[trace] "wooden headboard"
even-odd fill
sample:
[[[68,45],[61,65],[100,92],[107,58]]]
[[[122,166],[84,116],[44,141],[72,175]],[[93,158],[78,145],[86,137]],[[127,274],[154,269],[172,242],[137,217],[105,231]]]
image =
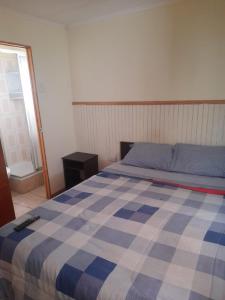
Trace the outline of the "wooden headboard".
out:
[[[130,150],[132,147],[134,143],[135,142],[127,142],[121,141],[120,144],[120,158],[123,159]]]

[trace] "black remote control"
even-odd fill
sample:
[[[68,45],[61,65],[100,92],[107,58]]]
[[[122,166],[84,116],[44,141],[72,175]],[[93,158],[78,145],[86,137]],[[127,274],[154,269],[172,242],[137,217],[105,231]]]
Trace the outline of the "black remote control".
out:
[[[37,216],[30,218],[26,220],[22,223],[14,227],[14,230],[18,232],[24,229],[25,228],[29,225],[36,221],[36,220],[40,219],[40,216]]]

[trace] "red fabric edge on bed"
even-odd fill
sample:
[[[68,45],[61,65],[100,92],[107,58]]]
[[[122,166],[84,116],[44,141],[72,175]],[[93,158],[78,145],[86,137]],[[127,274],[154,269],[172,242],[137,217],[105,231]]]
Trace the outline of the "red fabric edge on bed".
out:
[[[156,180],[152,180],[152,182],[161,184],[165,184],[190,190],[199,192],[211,194],[218,195],[225,195],[225,190],[212,189],[210,188],[196,187],[180,184],[175,182],[165,181]]]

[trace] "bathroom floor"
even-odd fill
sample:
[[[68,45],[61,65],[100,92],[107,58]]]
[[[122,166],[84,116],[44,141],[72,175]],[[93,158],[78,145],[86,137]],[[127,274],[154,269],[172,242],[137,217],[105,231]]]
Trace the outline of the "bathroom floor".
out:
[[[32,209],[38,206],[47,200],[45,193],[45,189],[44,185],[24,194],[20,194],[12,191],[12,197],[15,211],[16,217],[20,217],[22,215],[26,213]]]

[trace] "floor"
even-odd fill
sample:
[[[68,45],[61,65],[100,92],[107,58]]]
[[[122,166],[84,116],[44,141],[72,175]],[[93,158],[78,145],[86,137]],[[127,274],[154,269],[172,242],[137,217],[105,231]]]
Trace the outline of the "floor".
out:
[[[12,197],[15,211],[16,217],[20,217],[22,215],[26,213],[32,209],[38,206],[44,202],[47,201],[46,197],[45,190],[44,186],[41,186],[37,188],[28,193],[24,194],[20,194],[12,191]]]

